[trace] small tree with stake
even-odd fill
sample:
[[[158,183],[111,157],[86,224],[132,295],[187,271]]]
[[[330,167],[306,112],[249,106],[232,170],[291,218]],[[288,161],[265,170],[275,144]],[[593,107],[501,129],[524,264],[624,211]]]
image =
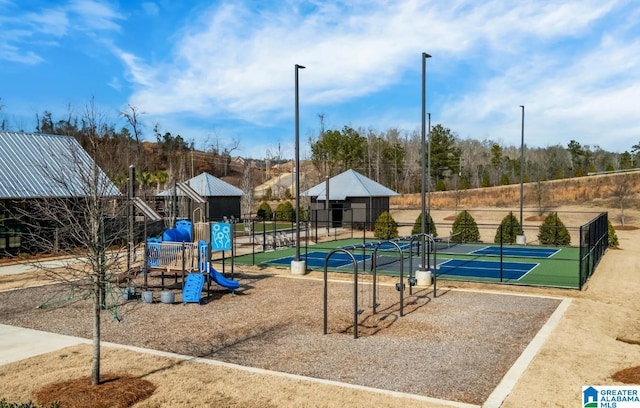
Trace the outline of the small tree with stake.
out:
[[[63,265],[53,268],[37,261],[32,264],[51,279],[63,284],[67,292],[92,300],[93,328],[93,350],[91,366],[91,384],[100,385],[101,310],[107,305],[107,288],[111,276],[122,270],[126,256],[126,239],[127,223],[122,221],[127,213],[128,202],[82,147],[72,137],[59,137],[56,146],[36,152],[42,156],[38,164],[44,188],[51,192],[48,196],[34,200],[29,207],[18,210],[25,227],[23,237],[25,244],[38,253],[54,253],[63,255]],[[86,145],[95,150],[91,153],[100,153],[100,141],[95,132],[98,127],[88,125]]]

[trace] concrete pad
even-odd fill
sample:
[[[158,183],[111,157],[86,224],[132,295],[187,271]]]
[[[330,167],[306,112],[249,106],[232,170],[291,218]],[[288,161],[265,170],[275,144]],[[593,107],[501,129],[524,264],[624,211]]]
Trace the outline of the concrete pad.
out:
[[[5,325],[0,325],[0,365],[6,364],[53,351],[66,347],[83,343],[87,344],[91,343],[91,340],[29,329]]]

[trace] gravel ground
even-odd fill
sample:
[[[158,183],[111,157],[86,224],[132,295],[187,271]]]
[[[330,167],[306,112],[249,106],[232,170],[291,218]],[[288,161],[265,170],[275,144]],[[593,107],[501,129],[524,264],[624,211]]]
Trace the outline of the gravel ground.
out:
[[[358,339],[353,339],[353,282],[330,281],[328,286],[329,300],[328,335],[323,335],[323,282],[308,276],[301,278],[263,274],[244,274],[239,277],[242,287],[235,296],[213,285],[213,293],[201,304],[182,304],[177,290],[175,304],[160,303],[160,291],[155,292],[155,302],[149,305],[138,300],[118,301],[118,323],[107,310],[103,314],[102,339],[106,341],[208,358],[254,367],[475,404],[482,404],[561,301],[550,298],[460,291],[442,287],[435,299],[426,289],[414,290],[413,297],[405,290],[404,317],[399,314],[399,294],[391,284],[380,284],[378,314],[372,314],[370,284],[363,283],[358,289],[359,307],[365,310],[359,317]],[[57,292],[66,295],[67,290],[56,285],[0,292],[0,323],[89,338],[92,330],[91,306],[86,300],[71,301],[61,306],[42,308],[36,307]]]

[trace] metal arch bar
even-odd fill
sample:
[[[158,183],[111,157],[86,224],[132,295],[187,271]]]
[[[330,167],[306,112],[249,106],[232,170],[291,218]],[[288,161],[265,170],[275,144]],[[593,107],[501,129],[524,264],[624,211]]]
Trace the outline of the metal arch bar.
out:
[[[377,269],[375,260],[377,256],[377,252],[379,248],[383,243],[387,242],[392,244],[396,247],[400,254],[400,316],[403,317],[403,302],[404,290],[403,263],[404,265],[403,251],[402,249],[395,240],[390,240],[386,241],[382,241],[378,242],[372,256],[373,278],[373,309],[374,315],[376,312],[376,289]]]
[[[331,256],[335,253],[340,252],[348,254],[352,260],[354,280],[353,292],[354,306],[353,317],[354,339],[358,338],[358,298],[358,273],[356,260],[352,253],[345,249],[337,248],[328,253],[325,259],[324,268],[324,334],[328,334],[328,262]]]

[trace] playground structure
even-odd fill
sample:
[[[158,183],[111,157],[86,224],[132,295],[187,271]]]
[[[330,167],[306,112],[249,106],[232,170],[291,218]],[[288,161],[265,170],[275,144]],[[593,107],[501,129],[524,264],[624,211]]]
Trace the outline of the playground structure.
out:
[[[222,223],[200,223],[194,224],[188,220],[177,220],[174,228],[164,230],[160,237],[148,238],[144,246],[144,260],[139,270],[143,275],[143,289],[148,292],[149,286],[149,276],[159,273],[161,280],[161,290],[167,289],[165,282],[167,275],[172,276],[174,280],[174,285],[178,285],[181,276],[182,303],[201,302],[205,281],[207,284],[207,294],[210,294],[210,285],[212,281],[221,287],[231,290],[232,294],[240,287],[239,282],[228,278],[214,268],[211,262],[211,255],[214,250],[222,251],[233,250],[232,243],[233,239],[230,224]],[[224,230],[223,245],[217,245],[220,241],[221,230]],[[194,241],[194,235],[198,237],[207,238]],[[204,231],[211,231],[208,235]],[[233,262],[232,264],[232,278],[233,276]]]

